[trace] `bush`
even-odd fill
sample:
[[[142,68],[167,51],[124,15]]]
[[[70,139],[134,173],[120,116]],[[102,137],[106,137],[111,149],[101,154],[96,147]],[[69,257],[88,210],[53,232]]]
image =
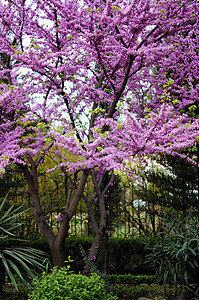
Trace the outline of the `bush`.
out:
[[[109,273],[115,273],[122,274],[129,273],[133,272],[134,274],[138,269],[139,273],[144,267],[144,256],[143,249],[144,247],[143,238],[109,238],[108,247]],[[66,240],[66,250],[67,256],[71,256],[74,260],[71,265],[71,269],[77,273],[84,270],[84,262],[80,250],[81,246],[85,251],[88,255],[93,239],[92,237],[68,237]],[[52,261],[50,249],[46,241],[43,237],[39,236],[34,241],[30,241],[31,245],[37,249],[44,250],[49,253],[50,260]],[[104,245],[103,242],[95,263],[98,269],[103,273],[104,259]],[[145,266],[144,273],[149,272]]]
[[[122,275],[118,275],[115,274],[111,275],[106,275],[105,277],[108,283],[111,284],[144,284],[142,283],[150,284],[155,282],[155,276],[150,275],[143,275],[135,276],[130,274]]]
[[[88,277],[84,275],[80,274],[75,274],[69,271],[67,266],[58,270],[55,266],[50,274],[43,274],[42,278],[37,279],[33,282],[34,288],[31,295],[29,295],[29,299],[40,300],[56,300],[60,299],[77,300],[90,300],[95,299],[104,300],[108,299],[109,300],[117,299],[117,297],[106,293],[105,284],[104,280],[100,278],[100,276],[93,274]]]
[[[148,291],[147,287],[137,286],[125,287],[127,286],[113,286],[112,289],[113,293],[117,295],[119,299],[123,299],[127,300],[127,299],[131,300],[134,299],[138,299],[140,297],[147,297],[148,295]]]
[[[110,238],[109,240],[108,249],[109,263],[110,273],[125,274],[125,273],[134,272],[144,264],[143,257],[144,259],[143,251],[144,247],[143,240],[142,238]],[[103,266],[103,247],[101,251],[101,256],[99,256],[98,260]]]
[[[151,244],[151,241],[146,242],[146,246],[148,254],[146,256],[146,262],[155,270],[157,278],[165,284],[173,284],[177,287],[179,284],[182,290],[191,292],[197,296],[199,296],[199,289],[198,285],[199,279],[199,232],[198,228],[199,220],[198,215],[190,214],[185,218],[175,216],[171,213],[167,218],[162,219],[163,226],[164,230],[161,235],[157,237],[155,241]]]

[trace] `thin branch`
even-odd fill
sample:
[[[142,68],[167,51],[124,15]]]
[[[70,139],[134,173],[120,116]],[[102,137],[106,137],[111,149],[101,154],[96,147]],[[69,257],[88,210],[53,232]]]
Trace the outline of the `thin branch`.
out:
[[[127,47],[128,48],[129,48],[134,38],[137,31],[137,29],[135,29],[131,39]]]
[[[121,42],[125,48],[129,48],[128,47],[121,36],[119,38]],[[116,24],[115,29],[118,35],[119,34],[120,36],[120,32],[117,25]]]
[[[127,65],[127,69],[121,86],[118,92],[114,93],[114,99],[107,115],[107,119],[108,118],[112,117],[115,111],[116,106],[126,86],[128,79],[129,75],[132,65],[133,62],[135,58],[133,55],[129,55],[129,60]],[[102,132],[104,132],[106,131],[106,127],[105,126],[102,128]]]
[[[53,143],[51,143],[43,153],[39,159],[39,152],[35,162],[37,168],[38,166],[46,155],[48,150],[53,146]]]
[[[110,183],[113,183],[115,179],[115,175],[112,171],[111,177],[108,183],[104,189],[102,193],[103,197],[105,195],[108,190],[110,186]]]
[[[142,46],[147,40],[159,27],[159,25],[156,25],[146,36],[140,43],[140,44],[137,46],[136,51],[140,49]]]
[[[116,90],[114,84],[110,81],[110,77],[109,77],[105,67],[102,62],[101,56],[97,46],[97,44],[95,41],[94,43],[97,53],[99,61],[100,64],[103,70],[104,74],[105,75],[107,80],[110,84],[114,91],[116,92]]]
[[[144,65],[141,63],[138,69],[137,69],[133,72],[130,74],[128,78],[132,77],[134,75],[140,70],[147,65]]]
[[[72,127],[75,131],[78,139],[81,143],[83,143],[82,139],[79,133],[79,132],[76,127],[74,118],[73,114],[69,105],[69,102],[64,91],[61,91],[60,93],[63,97],[65,103],[68,110],[68,112],[72,126]],[[84,145],[82,146],[84,150],[86,150],[84,146]]]
[[[99,227],[96,220],[95,215],[93,211],[92,204],[92,202],[88,201],[87,197],[84,195],[82,195],[82,197],[84,200],[87,206],[88,212],[91,219],[91,221],[93,228],[96,234],[99,230]]]

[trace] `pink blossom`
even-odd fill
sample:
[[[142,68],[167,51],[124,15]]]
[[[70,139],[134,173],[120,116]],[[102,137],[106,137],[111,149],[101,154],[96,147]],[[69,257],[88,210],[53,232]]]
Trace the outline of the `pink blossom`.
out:
[[[62,216],[60,214],[57,216],[57,220],[61,222],[62,220],[63,222]]]

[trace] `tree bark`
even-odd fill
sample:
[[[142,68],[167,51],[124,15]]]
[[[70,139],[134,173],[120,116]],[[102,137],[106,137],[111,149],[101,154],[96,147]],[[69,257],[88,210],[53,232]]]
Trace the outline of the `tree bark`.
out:
[[[104,232],[105,228],[104,226],[101,226],[96,234],[91,247],[90,250],[89,255],[88,257],[90,261],[95,260],[95,257],[96,259],[98,253],[104,236]]]
[[[50,247],[52,254],[53,262],[54,266],[60,268],[64,266],[67,255],[65,247],[65,240],[68,234],[69,227],[69,223],[71,219],[74,214],[78,204],[82,196],[87,179],[88,175],[87,171],[82,172],[79,184],[78,184],[76,192],[71,201],[71,202],[68,208],[66,205],[65,210],[62,214],[63,221],[61,221],[59,230],[57,236],[54,233],[50,226],[48,225],[47,220],[41,206],[39,195],[39,191],[38,178],[36,167],[33,161],[31,159],[31,173],[26,165],[20,165],[20,167],[23,172],[28,184],[28,188],[31,198],[34,216],[38,227],[46,239]]]
[[[63,267],[65,265],[66,257],[67,259],[66,254],[65,243],[60,244],[58,243],[57,242],[57,238],[54,238],[56,239],[52,242],[51,249],[51,250],[53,261],[54,266],[57,266],[59,268]]]
[[[108,214],[107,213],[105,209],[104,200],[104,198],[102,194],[100,198],[99,196],[99,204],[100,218],[99,227],[96,221],[94,213],[91,206],[87,202],[89,214],[91,218],[92,225],[95,232],[95,236],[90,249],[88,258],[89,260],[90,261],[95,260],[98,254],[101,244],[102,243],[106,227],[107,219]],[[88,263],[86,266],[86,272],[88,273],[90,272],[90,268]]]

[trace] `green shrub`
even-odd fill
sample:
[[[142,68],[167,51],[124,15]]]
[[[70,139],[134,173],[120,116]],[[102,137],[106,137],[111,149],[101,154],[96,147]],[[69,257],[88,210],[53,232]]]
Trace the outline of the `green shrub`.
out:
[[[127,286],[114,286],[112,287],[112,291],[120,300],[123,299],[138,299],[140,297],[144,297],[148,296],[148,291],[147,287],[137,286],[125,287]]]
[[[9,300],[27,300],[28,298],[28,294],[30,291],[26,290],[28,289],[22,288],[20,285],[19,287],[19,291],[11,289],[11,288],[6,289],[5,292],[4,297],[5,295],[4,299]]]
[[[31,295],[29,295],[29,299],[40,300],[56,300],[60,299],[77,300],[90,300],[95,299],[104,300],[108,299],[110,300],[117,299],[117,297],[110,294],[106,294],[105,283],[97,274],[93,274],[88,277],[84,275],[80,274],[75,274],[69,271],[66,267],[59,269],[55,267],[50,274],[43,274],[42,278],[37,279],[33,282],[34,288]]]
[[[185,218],[176,217],[172,213],[162,220],[163,226],[166,233],[165,235],[164,233],[157,237],[155,241],[151,244],[150,241],[146,242],[146,246],[148,253],[146,256],[146,261],[156,272],[157,278],[165,284],[173,284],[177,287],[179,284],[182,290],[191,292],[198,296],[199,296],[199,289],[198,285],[199,279],[199,232],[198,228],[199,220],[198,215],[190,214]]]

